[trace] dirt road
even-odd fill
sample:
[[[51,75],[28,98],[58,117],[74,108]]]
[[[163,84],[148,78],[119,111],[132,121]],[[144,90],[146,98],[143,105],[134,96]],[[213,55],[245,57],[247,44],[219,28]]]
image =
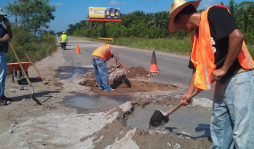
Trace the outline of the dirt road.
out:
[[[31,89],[26,85],[18,85],[17,81],[11,82],[11,76],[8,76],[6,82],[6,96],[14,98],[9,106],[0,107],[0,147],[6,149],[25,149],[30,148],[34,149],[59,148],[63,149],[114,148],[112,149],[127,148],[133,149],[137,148],[148,149],[174,148],[177,149],[194,148],[201,149],[210,148],[211,144],[209,140],[209,120],[211,112],[211,105],[210,101],[201,101],[208,103],[203,107],[197,106],[201,99],[195,99],[191,106],[184,107],[175,114],[170,122],[165,127],[157,129],[148,129],[147,125],[152,112],[157,108],[166,110],[179,102],[179,87],[169,84],[159,84],[151,82],[149,74],[142,74],[143,77],[132,78],[127,74],[128,83],[123,80],[114,81],[120,77],[112,77],[111,84],[117,82],[116,87],[116,91],[109,94],[99,90],[94,85],[94,79],[92,75],[92,69],[91,65],[73,67],[69,65],[70,61],[67,62],[63,55],[64,51],[59,48],[57,52],[35,64],[41,74],[50,84],[45,86],[31,65],[28,70],[31,81],[34,88],[35,96],[42,102],[43,106],[36,106],[34,101],[30,99]],[[81,81],[86,81],[90,83],[83,86],[77,84]]]

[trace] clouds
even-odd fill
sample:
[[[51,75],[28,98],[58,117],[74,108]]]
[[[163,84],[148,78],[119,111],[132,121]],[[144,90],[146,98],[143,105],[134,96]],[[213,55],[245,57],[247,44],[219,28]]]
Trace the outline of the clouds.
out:
[[[211,6],[217,3],[216,2],[215,0],[204,0],[202,1],[201,2],[198,8],[199,9],[206,9]]]
[[[55,3],[52,5],[57,6],[64,6],[64,4],[62,3]]]
[[[122,1],[124,2],[119,2],[115,0],[111,0],[110,3],[110,5],[126,5],[126,2]]]

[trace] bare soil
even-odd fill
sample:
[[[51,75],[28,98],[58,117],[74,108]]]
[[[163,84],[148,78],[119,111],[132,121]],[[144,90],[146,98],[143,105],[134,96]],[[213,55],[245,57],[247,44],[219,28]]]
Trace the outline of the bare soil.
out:
[[[38,76],[34,68],[31,65],[28,70],[34,91],[34,96],[44,105],[38,106],[30,97],[32,91],[30,87],[26,85],[18,85],[16,81],[12,83],[10,74],[6,80],[6,96],[12,98],[11,103],[7,106],[0,107],[0,148],[13,149],[31,148],[35,149],[54,148],[68,149],[93,148],[97,149],[106,148],[137,148],[146,149],[151,148],[155,149],[168,148],[181,149],[179,148],[201,149],[210,148],[211,142],[207,138],[191,139],[187,137],[177,135],[173,133],[163,134],[149,130],[143,130],[126,126],[126,121],[136,108],[142,108],[149,104],[174,105],[179,102],[179,98],[171,97],[160,99],[148,98],[129,101],[118,107],[101,112],[93,113],[79,113],[77,109],[66,106],[60,103],[68,96],[76,96],[77,94],[98,95],[102,95],[106,96],[117,95],[132,94],[136,92],[142,92],[145,94],[151,94],[155,91],[176,90],[178,87],[168,84],[161,84],[150,82],[148,78],[155,77],[159,74],[151,74],[141,67],[117,68],[110,72],[109,78],[111,86],[116,89],[114,92],[106,93],[95,87],[96,83],[94,73],[83,75],[77,73],[67,80],[61,80],[55,76],[57,69],[61,66],[66,65],[62,55],[62,50],[58,50],[57,52],[50,56],[35,64],[37,68],[45,79],[50,82],[46,86]],[[84,86],[78,84],[85,80]]]
[[[109,83],[113,89],[117,89],[116,90],[108,93],[104,92],[104,90],[99,90],[95,77],[95,73],[93,72],[89,74],[85,75],[84,79],[85,80],[81,81],[81,85],[86,86],[91,88],[91,91],[101,95],[110,95],[108,96],[116,95],[120,95],[132,93],[137,92],[146,92],[157,91],[174,90],[178,88],[175,85],[157,83],[149,81],[149,79],[158,75],[158,73],[151,73],[140,66],[136,67],[124,68],[125,67],[116,68],[112,66],[111,65],[108,69],[109,73]]]

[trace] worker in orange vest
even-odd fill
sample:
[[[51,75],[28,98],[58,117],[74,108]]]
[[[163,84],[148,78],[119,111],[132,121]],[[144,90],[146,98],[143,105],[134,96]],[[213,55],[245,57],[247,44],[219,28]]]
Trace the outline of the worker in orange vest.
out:
[[[114,49],[110,46],[103,46],[98,48],[92,53],[92,61],[95,73],[97,83],[100,90],[104,90],[105,92],[109,92],[114,90],[116,89],[112,89],[108,82],[108,70],[106,64],[106,63],[109,59],[114,57],[118,68],[121,64],[119,61],[119,58],[117,53],[115,49]]]
[[[211,132],[211,136],[213,144],[212,148],[243,148],[254,148],[254,69],[254,62],[244,42],[244,36],[235,22],[226,6],[222,5],[215,5],[210,7],[201,13],[196,10],[201,0],[196,1],[174,0],[169,10],[170,15],[168,28],[170,33],[181,29],[189,33],[193,31],[192,42],[193,44],[191,56],[191,60],[189,64],[189,68],[193,69],[191,80],[188,90],[181,98],[181,104],[184,105],[190,104],[184,100],[194,92],[194,90],[211,90],[211,86],[212,82],[216,82],[213,102],[213,112],[210,125]]]

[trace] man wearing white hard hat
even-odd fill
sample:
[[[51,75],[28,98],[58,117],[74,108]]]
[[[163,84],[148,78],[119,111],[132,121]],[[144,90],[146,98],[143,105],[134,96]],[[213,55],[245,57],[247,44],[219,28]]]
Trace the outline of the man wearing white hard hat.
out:
[[[66,34],[65,33],[64,31],[63,34],[61,36],[61,43],[62,49],[66,50],[66,46],[68,42],[68,38]]]
[[[6,53],[8,52],[8,48],[9,48],[8,42],[12,37],[12,33],[10,23],[8,19],[4,16],[7,16],[6,13],[4,13],[3,9],[0,8],[0,106],[8,105],[7,104],[7,98],[4,94],[5,86],[5,81],[7,73],[7,58]],[[6,27],[6,28],[3,26],[4,24]]]
[[[174,32],[181,29],[187,32],[194,32],[191,40],[193,45],[191,55],[189,66],[193,71],[188,89],[181,99],[181,104],[184,105],[190,104],[183,100],[194,92],[194,90],[211,90],[211,84],[216,81],[213,103],[213,112],[210,125],[211,132],[211,136],[213,144],[212,148],[221,149],[231,149],[235,148],[246,149],[254,148],[254,69],[254,62],[244,42],[244,36],[235,22],[226,6],[222,5],[215,5],[208,8],[201,13],[196,11],[197,7],[199,6],[200,0],[196,1],[174,0],[169,10],[170,15],[169,24],[169,32]]]

